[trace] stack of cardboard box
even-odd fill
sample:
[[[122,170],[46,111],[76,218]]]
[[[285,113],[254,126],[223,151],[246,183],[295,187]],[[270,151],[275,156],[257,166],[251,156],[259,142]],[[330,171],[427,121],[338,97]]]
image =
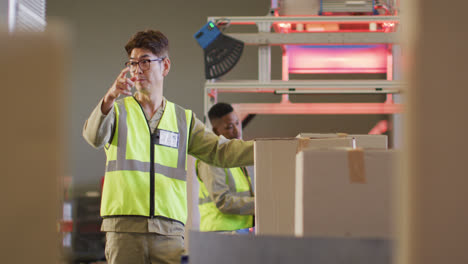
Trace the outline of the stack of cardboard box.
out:
[[[398,154],[393,150],[387,150],[387,136],[331,134],[302,134],[295,138],[260,139],[255,141],[255,162],[256,236],[239,236],[216,233],[192,232],[190,238],[190,261],[194,263],[232,263],[337,263],[345,259],[347,263],[392,263],[393,242],[391,238],[392,230],[392,182],[395,171],[394,162]]]
[[[272,139],[261,139],[255,141],[255,156],[256,234],[263,235],[330,236],[345,237],[345,236],[390,238],[392,231],[392,201],[393,183],[397,154],[396,150],[387,150],[387,137],[380,135],[312,134],[301,134],[296,138]]]

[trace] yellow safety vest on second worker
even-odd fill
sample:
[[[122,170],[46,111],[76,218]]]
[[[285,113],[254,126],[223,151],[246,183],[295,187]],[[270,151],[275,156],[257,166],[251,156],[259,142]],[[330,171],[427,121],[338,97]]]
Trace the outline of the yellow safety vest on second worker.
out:
[[[142,108],[134,97],[127,97],[117,101],[114,105],[116,120],[115,129],[111,143],[106,145],[107,163],[101,205],[101,217],[131,216],[156,217],[170,218],[185,224],[187,217],[186,186],[186,168],[188,137],[192,112],[184,109],[167,100],[163,114],[155,132],[152,134]]]
[[[200,177],[198,175],[199,186],[200,184],[199,193],[199,201],[200,223],[200,231],[230,231],[253,227],[253,215],[248,215],[226,214],[221,212],[216,206]],[[226,183],[228,184],[230,192],[242,196],[252,196],[250,181],[244,173],[241,168],[236,168],[224,169],[226,174]],[[196,162],[197,176],[198,174],[198,159]]]

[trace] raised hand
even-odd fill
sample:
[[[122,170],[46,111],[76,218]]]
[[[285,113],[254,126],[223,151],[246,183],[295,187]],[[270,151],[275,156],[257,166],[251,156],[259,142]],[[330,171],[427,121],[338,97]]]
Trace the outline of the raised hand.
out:
[[[102,102],[101,109],[102,113],[106,115],[110,110],[112,106],[115,101],[121,94],[129,96],[132,96],[131,89],[134,85],[134,81],[135,81],[137,77],[127,78],[126,75],[129,71],[129,68],[125,67],[121,72],[107,92],[103,99],[103,104]]]

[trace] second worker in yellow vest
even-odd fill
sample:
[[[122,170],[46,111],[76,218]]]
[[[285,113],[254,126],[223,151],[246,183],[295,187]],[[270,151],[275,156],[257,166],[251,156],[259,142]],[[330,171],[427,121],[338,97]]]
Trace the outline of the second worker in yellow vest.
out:
[[[200,185],[199,194],[200,228],[201,231],[228,231],[243,230],[253,227],[254,216],[254,195],[252,185],[253,182],[251,176],[252,172],[251,168],[241,167],[227,169],[213,166],[201,161],[197,161],[196,166],[196,170]],[[214,133],[227,139],[242,139],[242,125],[231,105],[224,103],[216,103],[210,110],[208,114]]]

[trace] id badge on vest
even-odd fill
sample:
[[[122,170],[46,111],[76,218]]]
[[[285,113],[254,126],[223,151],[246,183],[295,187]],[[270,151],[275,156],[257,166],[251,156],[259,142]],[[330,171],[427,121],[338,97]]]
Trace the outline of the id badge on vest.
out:
[[[173,148],[178,148],[179,146],[179,133],[177,133],[165,130],[157,129],[157,133],[159,137],[159,140],[157,140],[156,144]]]

